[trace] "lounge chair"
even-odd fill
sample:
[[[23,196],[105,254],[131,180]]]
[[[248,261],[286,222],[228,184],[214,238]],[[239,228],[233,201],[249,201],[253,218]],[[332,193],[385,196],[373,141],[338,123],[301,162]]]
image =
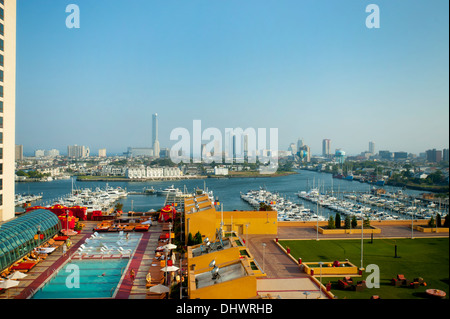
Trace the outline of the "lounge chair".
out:
[[[345,276],[343,280],[345,280],[343,281],[349,284],[353,284],[353,279],[351,277],[347,276],[346,278]]]

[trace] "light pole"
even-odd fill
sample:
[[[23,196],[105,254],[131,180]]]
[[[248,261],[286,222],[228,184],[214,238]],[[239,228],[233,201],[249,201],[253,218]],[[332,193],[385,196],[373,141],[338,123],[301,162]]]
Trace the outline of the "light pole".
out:
[[[171,242],[171,236],[172,224],[170,221],[169,226],[169,245]]]
[[[412,206],[411,219],[411,239],[414,239],[413,233],[414,231],[413,225],[414,221],[414,217],[415,213],[414,215],[415,208],[416,207]]]
[[[319,262],[320,268],[320,284],[319,288],[320,294],[319,299],[323,298],[322,297],[322,268],[323,262]]]
[[[364,229],[364,225],[363,227],[364,219],[363,210],[361,210],[361,272],[363,269],[363,241],[364,235],[363,237]]]
[[[265,251],[266,243],[262,243],[263,251],[263,273],[265,273]]]

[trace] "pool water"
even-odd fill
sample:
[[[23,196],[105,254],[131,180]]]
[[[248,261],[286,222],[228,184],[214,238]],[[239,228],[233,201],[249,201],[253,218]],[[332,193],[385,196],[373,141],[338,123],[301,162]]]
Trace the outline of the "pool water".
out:
[[[67,299],[90,298],[111,298],[113,295],[123,275],[126,271],[130,259],[126,258],[102,258],[98,259],[73,259],[69,262],[60,270],[35,293],[32,299]],[[106,244],[113,252],[118,245],[118,234],[103,234],[98,238],[89,240],[85,244],[87,254],[98,254],[99,248]],[[128,240],[124,239],[120,243],[120,247],[134,251],[142,235],[140,234],[130,234]]]

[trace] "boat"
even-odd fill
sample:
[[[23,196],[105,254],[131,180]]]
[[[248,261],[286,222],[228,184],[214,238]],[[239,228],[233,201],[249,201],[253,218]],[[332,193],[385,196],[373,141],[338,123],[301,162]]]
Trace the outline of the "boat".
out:
[[[144,194],[149,195],[156,195],[157,193],[157,192],[153,187],[152,185],[152,187],[148,189],[149,188],[144,189]]]
[[[174,185],[170,185],[172,186],[166,188],[162,190],[158,190],[157,193],[157,195],[164,196],[171,194],[169,195],[177,195],[182,193],[179,189],[174,187]]]

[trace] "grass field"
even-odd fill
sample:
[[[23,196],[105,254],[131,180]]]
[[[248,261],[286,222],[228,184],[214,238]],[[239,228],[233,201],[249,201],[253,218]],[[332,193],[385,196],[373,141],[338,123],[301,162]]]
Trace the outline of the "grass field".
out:
[[[322,283],[332,282],[332,293],[340,299],[368,299],[373,295],[377,295],[384,299],[405,299],[428,298],[425,292],[426,289],[433,288],[442,290],[449,294],[449,238],[417,239],[375,239],[373,243],[364,239],[363,260],[364,267],[370,264],[377,264],[380,270],[380,288],[365,289],[363,292],[345,291],[338,288],[337,281],[343,277],[335,278],[326,277],[322,278]],[[280,245],[291,248],[291,255],[297,259],[301,257],[303,262],[332,262],[336,260],[343,261],[347,258],[359,268],[361,264],[361,240],[279,240]],[[414,289],[403,287],[395,287],[391,285],[391,279],[395,278],[397,274],[404,274],[406,278],[411,279],[422,277],[428,285]],[[365,278],[371,273],[364,273],[362,278],[355,278],[356,282]],[[397,248],[397,258],[395,258],[395,244]]]

